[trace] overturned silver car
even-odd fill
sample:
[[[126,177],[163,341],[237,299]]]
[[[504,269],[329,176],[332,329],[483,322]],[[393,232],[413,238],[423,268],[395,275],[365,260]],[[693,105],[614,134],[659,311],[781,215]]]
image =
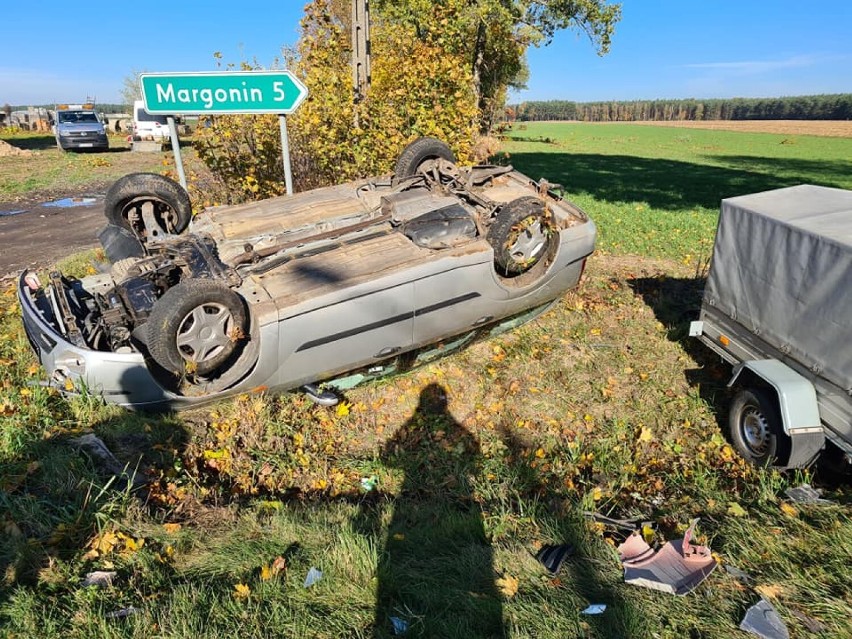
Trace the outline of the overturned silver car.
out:
[[[547,181],[535,182],[507,166],[458,167],[448,146],[432,138],[420,138],[403,150],[393,176],[329,187],[253,203],[209,209],[192,219],[189,197],[178,184],[155,174],[131,174],[117,181],[106,194],[107,225],[99,237],[112,266],[110,272],[77,280],[52,271],[44,283],[32,271],[21,274],[18,290],[26,332],[54,386],[64,391],[72,388],[102,395],[107,401],[138,409],[180,409],[259,388],[274,392],[302,388],[320,402],[333,403],[335,395],[318,387],[345,389],[361,381],[415,366],[533,318],[577,283],[595,243],[596,227],[583,211],[561,197]]]

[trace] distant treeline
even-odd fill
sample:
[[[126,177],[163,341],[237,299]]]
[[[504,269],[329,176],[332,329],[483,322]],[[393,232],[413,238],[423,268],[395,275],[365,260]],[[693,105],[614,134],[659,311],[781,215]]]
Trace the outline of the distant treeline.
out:
[[[122,113],[130,111],[129,105],[108,103],[100,103],[96,102],[95,105],[97,111],[105,113]],[[52,103],[51,104],[29,105],[10,106],[13,111],[27,110],[29,107],[38,108],[42,108],[50,110],[54,109],[56,105]],[[80,104],[83,102],[77,101],[69,101],[67,102],[57,104]]]
[[[552,120],[572,120],[602,122],[648,120],[657,121],[692,120],[852,120],[852,94],[828,94],[822,95],[770,98],[700,99],[644,100],[600,102],[577,102],[561,100],[541,101],[531,101],[509,106],[506,110],[507,120],[531,121]]]

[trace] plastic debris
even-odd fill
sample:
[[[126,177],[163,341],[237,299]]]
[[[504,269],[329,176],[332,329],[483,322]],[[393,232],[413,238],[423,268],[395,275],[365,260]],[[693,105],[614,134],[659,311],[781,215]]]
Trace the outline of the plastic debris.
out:
[[[590,615],[598,615],[604,613],[607,607],[606,604],[591,604],[585,609],[581,611],[581,614]]]
[[[744,584],[749,584],[753,581],[751,576],[747,573],[732,565],[726,563],[723,567],[726,572],[739,581]]]
[[[114,571],[95,571],[87,573],[82,583],[83,587],[95,586],[98,587],[110,587],[118,574]]]
[[[65,208],[82,207],[86,207],[94,205],[97,201],[97,198],[91,197],[69,197],[43,203],[42,206],[49,207]]]
[[[144,484],[143,478],[133,473],[128,472],[127,467],[118,461],[103,441],[91,432],[79,437],[70,439],[69,443],[74,447],[88,454],[92,459],[109,473],[118,477],[119,481],[115,486],[122,491],[130,483],[135,489]]]
[[[133,614],[141,612],[141,610],[131,605],[127,607],[111,612],[105,614],[105,618],[110,619],[118,619],[125,618]]]
[[[323,574],[320,570],[315,567],[311,567],[308,572],[303,586],[304,588],[308,588],[315,584],[322,579]]]
[[[4,211],[0,210],[0,217],[9,217],[25,213],[28,211],[26,210],[18,210]]]
[[[640,532],[634,532],[618,549],[624,570],[624,582],[681,596],[689,593],[710,575],[716,567],[717,563],[708,547],[692,544],[691,540],[698,518],[691,523],[682,540],[670,541],[658,551],[654,551],[644,540]]]
[[[364,477],[360,479],[360,484],[363,490],[369,492],[375,489],[378,482],[378,478],[374,475],[368,477]]]
[[[761,599],[761,601],[749,608],[740,624],[740,629],[766,639],[789,639],[789,633],[783,621],[773,606],[766,599]]]
[[[541,548],[536,555],[536,559],[543,564],[545,568],[554,574],[558,573],[564,561],[568,556],[573,554],[574,550],[573,546],[569,544],[563,544],[561,545],[547,545]]]
[[[398,617],[391,616],[390,620],[392,624],[394,635],[403,635],[408,632],[409,627],[409,623],[405,620]]]
[[[805,483],[799,486],[789,488],[785,491],[785,495],[793,502],[808,504],[816,504],[825,505],[835,503],[830,500],[821,498],[822,491],[811,487],[810,485]]]

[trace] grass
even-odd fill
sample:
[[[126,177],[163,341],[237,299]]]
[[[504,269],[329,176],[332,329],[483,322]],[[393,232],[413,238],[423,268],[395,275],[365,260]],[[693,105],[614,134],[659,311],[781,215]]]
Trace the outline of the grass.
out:
[[[820,137],[671,128],[623,124],[530,123],[518,125],[507,133],[509,161],[534,178],[545,177],[564,186],[569,197],[592,214],[601,229],[599,249],[607,252],[655,256],[690,262],[706,256],[712,246],[720,199],[803,183],[852,189],[852,138],[825,139]]]
[[[726,409],[726,369],[686,335],[686,324],[696,314],[702,283],[696,244],[711,241],[714,216],[709,194],[730,189],[729,173],[690,146],[677,152],[679,130],[635,134],[630,126],[531,125],[513,136],[552,137],[558,144],[518,141],[506,145],[519,169],[560,181],[600,225],[605,249],[590,260],[583,284],[536,322],[414,372],[352,390],[339,409],[320,409],[300,396],[247,395],[204,410],[161,416],[127,413],[88,396],[67,400],[35,384],[40,372],[23,334],[11,291],[0,292],[0,522],[0,637],[221,637],[311,637],[391,637],[393,616],[409,622],[408,637],[731,637],[745,610],[763,594],[775,604],[795,637],[806,633],[796,612],[821,622],[831,637],[852,634],[848,576],[852,530],[848,483],[827,484],[834,506],[809,507],[786,503],[783,489],[814,476],[753,469],[737,458],[717,426]],[[722,561],[752,575],[748,586],[719,568],[697,591],[682,599],[624,584],[614,547],[626,532],[583,515],[592,511],[651,525],[655,542],[678,538],[693,517],[700,517],[699,534]],[[784,176],[768,159],[746,171],[755,186],[780,179],[843,184],[848,177],[818,168],[810,138],[783,145],[713,131],[718,157],[799,149],[805,156],[784,161],[810,170]],[[93,430],[147,484],[135,494],[73,447],[70,439]],[[542,544],[571,543],[576,549],[558,575],[549,575],[533,556]],[[118,573],[109,588],[82,587],[84,574],[99,569]],[[680,170],[646,180],[628,168],[653,166]],[[307,589],[302,584],[311,566],[323,570],[322,580]],[[591,603],[607,603],[605,615],[590,617],[579,612]],[[820,139],[830,166],[835,160],[837,140]],[[85,255],[65,267],[83,274],[93,258]],[[592,179],[609,171],[612,191]],[[122,619],[108,616],[130,605],[136,612]],[[682,246],[670,237],[680,227]]]
[[[158,154],[132,153],[124,135],[110,135],[110,150],[106,152],[91,153],[87,152],[64,152],[57,148],[54,136],[50,134],[0,129],[0,139],[16,147],[31,152],[27,155],[0,156],[0,200],[15,201],[38,193],[81,188],[106,184],[132,171],[154,171],[162,169],[162,157]]]

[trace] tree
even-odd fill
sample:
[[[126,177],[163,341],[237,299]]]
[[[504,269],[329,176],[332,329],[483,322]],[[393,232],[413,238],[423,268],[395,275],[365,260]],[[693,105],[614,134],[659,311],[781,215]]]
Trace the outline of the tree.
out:
[[[122,87],[120,92],[125,105],[132,109],[134,102],[142,99],[141,86],[140,87],[139,76],[146,71],[133,69],[130,74],[124,77],[122,81]]]
[[[565,29],[578,30],[588,35],[600,55],[608,52],[615,26],[621,15],[620,5],[600,0],[379,0],[374,4],[383,18],[411,25],[421,41],[438,43],[449,52],[460,55],[470,67],[480,114],[480,129],[485,131],[489,129],[508,88],[523,85],[526,71],[525,54],[529,46],[548,45],[557,31]]]

